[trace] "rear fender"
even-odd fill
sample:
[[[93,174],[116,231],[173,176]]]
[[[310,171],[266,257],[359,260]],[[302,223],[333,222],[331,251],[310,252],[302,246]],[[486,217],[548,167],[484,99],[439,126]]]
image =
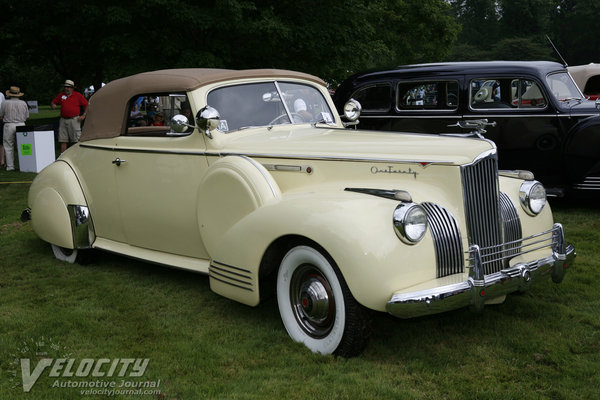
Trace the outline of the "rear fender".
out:
[[[89,248],[95,237],[91,217],[89,213],[86,200],[79,182],[71,167],[65,162],[60,160],[51,164],[38,174],[30,188],[28,198],[28,204],[31,211],[31,223],[36,234],[43,240],[61,247],[72,249],[77,248]]]

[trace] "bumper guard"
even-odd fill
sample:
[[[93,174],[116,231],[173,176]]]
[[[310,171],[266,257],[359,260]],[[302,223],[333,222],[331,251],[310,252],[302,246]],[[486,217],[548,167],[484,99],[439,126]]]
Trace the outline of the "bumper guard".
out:
[[[561,283],[567,268],[571,266],[576,256],[574,245],[565,243],[562,225],[556,223],[552,230],[552,256],[545,258],[525,263],[520,263],[492,274],[484,275],[480,252],[477,245],[473,245],[470,250],[472,260],[472,264],[468,279],[463,282],[412,292],[394,294],[388,302],[386,308],[387,312],[394,316],[401,318],[409,318],[444,312],[464,307],[469,305],[476,311],[483,310],[485,302],[513,292],[526,290],[534,283],[549,277],[556,283]]]

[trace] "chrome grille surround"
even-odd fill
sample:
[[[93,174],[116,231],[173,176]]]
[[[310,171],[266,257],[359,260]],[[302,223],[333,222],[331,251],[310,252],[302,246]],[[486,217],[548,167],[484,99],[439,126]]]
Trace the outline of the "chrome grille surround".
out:
[[[497,257],[493,254],[498,246],[503,247],[503,229],[499,201],[500,196],[496,152],[494,151],[481,156],[471,164],[461,167],[468,240],[470,246],[475,245],[479,247],[485,275],[500,271],[503,267],[502,257]]]
[[[437,278],[463,272],[464,270],[464,254],[459,226],[453,215],[446,209],[434,203],[424,202],[421,205],[426,211],[430,231],[433,238],[437,263]]]
[[[522,230],[521,222],[517,211],[513,203],[505,193],[500,192],[500,204],[503,223],[503,228],[505,244],[504,248],[506,257],[510,257],[516,255],[518,252],[518,248],[521,246]],[[504,268],[508,267],[508,259],[505,259]],[[515,243],[513,244],[507,244],[509,243]]]

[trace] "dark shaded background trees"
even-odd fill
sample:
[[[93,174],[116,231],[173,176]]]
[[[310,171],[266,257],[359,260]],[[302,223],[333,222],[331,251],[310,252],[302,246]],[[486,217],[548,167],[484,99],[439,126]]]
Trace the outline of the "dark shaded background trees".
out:
[[[42,103],[49,101],[66,78],[75,80],[82,87],[153,69],[185,67],[250,68],[286,68],[316,74],[334,85],[350,74],[361,70],[409,63],[451,60],[517,59],[555,59],[544,35],[551,35],[570,63],[587,63],[597,58],[598,50],[592,27],[600,7],[594,0],[345,0],[229,0],[194,2],[182,0],[106,0],[89,4],[72,0],[23,0],[19,2],[0,0],[3,17],[0,28],[0,89],[15,84],[20,85],[30,99],[36,98]]]
[[[462,29],[447,60],[549,60],[560,61],[545,38],[547,34],[559,49],[569,65],[584,64],[600,60],[600,45],[595,37],[593,24],[600,15],[600,3],[596,0],[447,0],[451,4],[452,12]]]

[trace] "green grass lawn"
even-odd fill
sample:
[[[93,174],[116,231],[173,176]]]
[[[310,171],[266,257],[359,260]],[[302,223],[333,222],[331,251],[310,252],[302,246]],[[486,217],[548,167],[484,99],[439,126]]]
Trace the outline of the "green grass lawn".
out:
[[[560,285],[544,282],[523,294],[510,296],[503,305],[489,306],[479,315],[466,310],[411,320],[398,320],[381,313],[374,318],[374,334],[362,357],[346,359],[311,354],[303,345],[291,342],[280,320],[274,298],[253,309],[211,293],[207,276],[165,268],[107,253],[99,253],[94,264],[87,266],[65,264],[54,259],[49,245],[37,238],[29,224],[18,221],[25,204],[29,183],[5,183],[30,181],[35,174],[1,171],[0,183],[0,399],[78,399],[86,397],[76,388],[52,387],[59,382],[90,382],[90,377],[52,377],[48,368],[27,394],[23,392],[20,365],[14,359],[31,358],[31,370],[43,358],[84,360],[141,358],[150,360],[142,378],[130,378],[136,382],[160,382],[159,394],[117,395],[113,398],[152,399],[383,399],[596,399],[600,390],[600,250],[600,208],[562,204],[554,208],[556,220],[564,223],[568,240],[574,242],[579,253],[575,264]],[[118,383],[121,378],[98,378]]]

